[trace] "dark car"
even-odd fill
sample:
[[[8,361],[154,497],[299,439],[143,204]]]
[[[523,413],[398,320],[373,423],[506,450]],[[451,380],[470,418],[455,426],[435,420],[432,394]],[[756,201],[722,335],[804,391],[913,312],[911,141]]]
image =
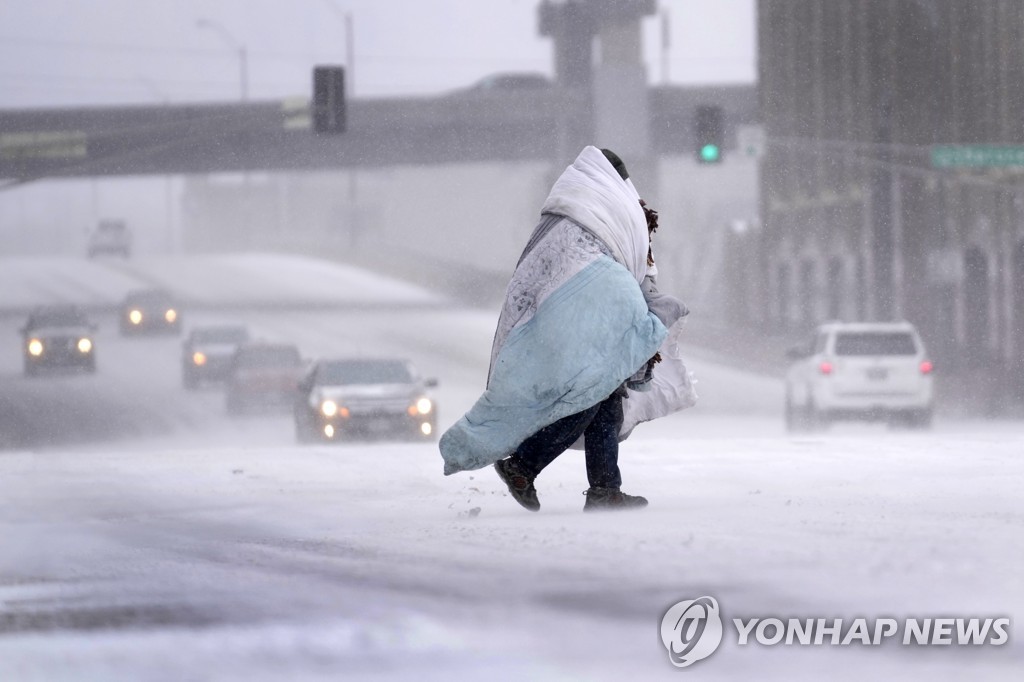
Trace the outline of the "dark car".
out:
[[[295,404],[294,413],[297,438],[301,442],[320,440],[330,441],[351,438],[432,439],[436,430],[436,403],[427,390],[437,386],[437,379],[421,379],[412,365],[405,359],[323,359],[314,363],[300,382]]]
[[[469,92],[505,92],[518,93],[531,90],[549,90],[553,85],[552,81],[542,73],[530,72],[521,73],[502,73],[489,75],[478,81],[469,88]]]
[[[132,243],[132,233],[125,223],[119,220],[102,220],[90,235],[87,250],[88,256],[92,258],[101,254],[110,254],[119,255],[125,258],[130,258]]]
[[[251,342],[240,345],[232,357],[226,388],[226,408],[229,414],[240,414],[256,409],[281,408],[286,410],[293,400],[303,366],[298,348],[290,344],[259,342]]]
[[[183,343],[182,364],[183,385],[189,389],[195,388],[204,382],[223,382],[228,376],[234,354],[240,345],[249,341],[250,336],[247,328],[242,325],[213,325],[193,328]]]
[[[67,368],[79,368],[92,373],[96,368],[93,337],[96,327],[89,320],[83,311],[72,305],[39,306],[32,311],[24,327],[20,330],[23,338],[24,370],[26,376],[34,375],[44,368],[62,367]]]
[[[120,317],[120,330],[123,335],[146,334],[179,334],[181,329],[182,317],[179,305],[168,291],[158,289],[149,289],[129,292],[121,306]]]

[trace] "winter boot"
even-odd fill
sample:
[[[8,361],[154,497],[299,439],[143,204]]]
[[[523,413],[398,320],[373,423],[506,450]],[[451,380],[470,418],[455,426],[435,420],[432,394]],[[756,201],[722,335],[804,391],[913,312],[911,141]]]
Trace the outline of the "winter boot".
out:
[[[586,497],[584,508],[586,512],[593,511],[635,509],[648,506],[648,500],[641,496],[628,495],[615,488],[592,487],[583,493]]]
[[[527,474],[512,457],[495,462],[494,467],[500,477],[506,484],[512,497],[522,506],[531,511],[539,511],[540,505],[534,485],[534,477]]]

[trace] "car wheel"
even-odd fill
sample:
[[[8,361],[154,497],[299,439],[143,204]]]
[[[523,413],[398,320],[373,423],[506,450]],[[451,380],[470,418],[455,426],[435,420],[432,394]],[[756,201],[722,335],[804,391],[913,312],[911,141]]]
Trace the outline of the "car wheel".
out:
[[[933,426],[934,414],[933,409],[929,408],[918,413],[918,419],[917,428],[924,429],[929,429]]]
[[[787,432],[796,432],[801,430],[802,425],[799,418],[798,409],[793,405],[789,396],[787,395],[785,403],[784,416],[785,425]]]
[[[812,402],[802,407],[794,406],[788,398],[785,409],[785,422],[788,433],[805,433],[821,430],[828,425],[828,418],[816,409]]]
[[[800,407],[793,404],[792,397],[787,393],[785,405],[785,415],[784,415],[786,430],[792,433],[799,433],[811,430],[811,411],[812,409],[810,405]]]
[[[810,403],[807,408],[807,419],[809,426],[809,430],[814,431],[823,431],[828,429],[831,424],[831,420],[827,414],[817,409],[814,403]]]
[[[308,444],[314,442],[316,439],[314,432],[311,425],[306,420],[296,417],[295,422],[296,441],[301,444]]]
[[[933,420],[933,411],[929,409],[918,410],[910,411],[902,415],[901,423],[908,429],[921,430],[926,430],[931,428]]]
[[[244,406],[241,397],[233,393],[229,392],[226,396],[226,410],[229,415],[236,416],[243,414],[244,410]]]

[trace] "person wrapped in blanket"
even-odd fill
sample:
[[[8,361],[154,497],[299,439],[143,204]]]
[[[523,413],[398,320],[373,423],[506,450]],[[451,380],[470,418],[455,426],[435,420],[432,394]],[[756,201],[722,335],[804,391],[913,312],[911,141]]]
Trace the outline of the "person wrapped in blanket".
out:
[[[688,311],[680,299],[658,292],[650,240],[659,216],[641,200],[621,159],[611,151],[587,146],[555,182],[541,210],[541,219],[527,243],[508,286],[493,343],[486,390],[469,411],[442,435],[439,444],[447,475],[493,465],[514,499],[525,508],[536,512],[540,507],[534,482],[542,470],[569,447],[583,447],[589,484],[583,510],[625,509],[647,506],[646,498],[621,492],[618,446],[638,424],[693,405],[696,399],[690,375],[679,357],[678,330]]]

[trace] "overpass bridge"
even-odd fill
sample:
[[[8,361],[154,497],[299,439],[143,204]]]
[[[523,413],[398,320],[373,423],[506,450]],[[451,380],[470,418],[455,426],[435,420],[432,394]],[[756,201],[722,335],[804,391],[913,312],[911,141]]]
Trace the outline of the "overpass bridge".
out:
[[[84,177],[259,170],[303,170],[500,160],[564,160],[593,138],[592,107],[586,89],[553,86],[544,89],[497,92],[464,91],[435,97],[350,100],[347,131],[339,135],[317,135],[311,131],[308,99],[208,104],[9,110],[0,111],[0,187],[51,177]],[[725,107],[728,139],[738,126],[759,121],[756,85],[650,88],[648,106],[652,153],[656,156],[685,153],[692,149],[691,119],[697,105],[715,103]]]

